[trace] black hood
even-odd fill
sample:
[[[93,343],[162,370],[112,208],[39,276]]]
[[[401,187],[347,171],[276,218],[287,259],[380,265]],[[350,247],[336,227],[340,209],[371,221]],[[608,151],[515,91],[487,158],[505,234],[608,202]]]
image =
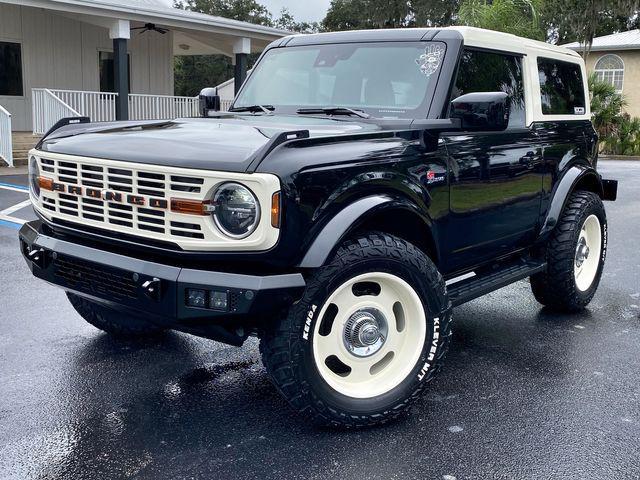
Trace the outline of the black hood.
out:
[[[40,149],[49,152],[157,165],[225,171],[242,172],[246,171],[255,153],[273,137],[283,132],[308,130],[311,137],[380,131],[380,127],[373,124],[360,122],[345,118],[340,119],[289,115],[229,115],[228,117],[210,118],[179,119],[171,121],[154,121],[78,124],[60,128],[47,137],[41,144]]]

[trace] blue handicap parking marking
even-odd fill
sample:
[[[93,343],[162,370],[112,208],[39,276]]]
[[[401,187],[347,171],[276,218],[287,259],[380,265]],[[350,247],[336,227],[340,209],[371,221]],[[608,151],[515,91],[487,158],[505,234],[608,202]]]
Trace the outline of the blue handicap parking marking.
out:
[[[20,229],[22,225],[21,224],[8,221],[0,219],[0,227],[6,227],[18,230]]]
[[[20,190],[24,191],[28,193],[29,189],[29,187],[22,185],[0,182],[0,188],[2,188],[14,190]]]

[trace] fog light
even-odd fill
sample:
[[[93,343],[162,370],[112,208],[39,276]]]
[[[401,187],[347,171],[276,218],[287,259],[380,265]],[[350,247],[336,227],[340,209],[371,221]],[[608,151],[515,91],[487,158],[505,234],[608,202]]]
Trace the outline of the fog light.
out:
[[[212,291],[209,300],[209,308],[217,310],[228,310],[228,296],[227,292]]]
[[[186,304],[191,307],[206,308],[206,300],[207,294],[206,290],[198,289],[186,289]]]

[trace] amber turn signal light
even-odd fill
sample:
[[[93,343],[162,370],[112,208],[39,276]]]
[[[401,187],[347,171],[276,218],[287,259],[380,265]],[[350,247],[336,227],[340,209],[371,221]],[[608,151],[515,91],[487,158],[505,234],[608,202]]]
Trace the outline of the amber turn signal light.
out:
[[[210,214],[211,206],[208,202],[171,198],[171,211],[177,213],[195,215],[202,215],[202,216]]]
[[[276,228],[280,228],[280,198],[281,192],[277,192],[272,195],[271,210],[271,225]]]
[[[53,191],[53,186],[54,182],[53,179],[48,178],[39,176],[38,179],[38,184],[40,188],[46,190]]]

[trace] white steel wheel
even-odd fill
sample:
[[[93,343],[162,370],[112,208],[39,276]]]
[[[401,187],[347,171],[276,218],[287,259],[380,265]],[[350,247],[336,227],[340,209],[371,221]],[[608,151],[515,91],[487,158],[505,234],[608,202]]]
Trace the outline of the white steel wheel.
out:
[[[322,307],[314,328],[312,352],[315,364],[321,376],[328,385],[345,396],[356,398],[371,398],[388,392],[400,384],[415,368],[424,346],[427,329],[425,312],[420,298],[412,286],[398,276],[381,272],[373,272],[355,276],[334,290]]]
[[[586,219],[582,226],[576,248],[574,266],[574,276],[577,289],[583,292],[588,290],[591,286],[598,272],[601,254],[602,244],[601,224],[597,216],[591,213]]]

